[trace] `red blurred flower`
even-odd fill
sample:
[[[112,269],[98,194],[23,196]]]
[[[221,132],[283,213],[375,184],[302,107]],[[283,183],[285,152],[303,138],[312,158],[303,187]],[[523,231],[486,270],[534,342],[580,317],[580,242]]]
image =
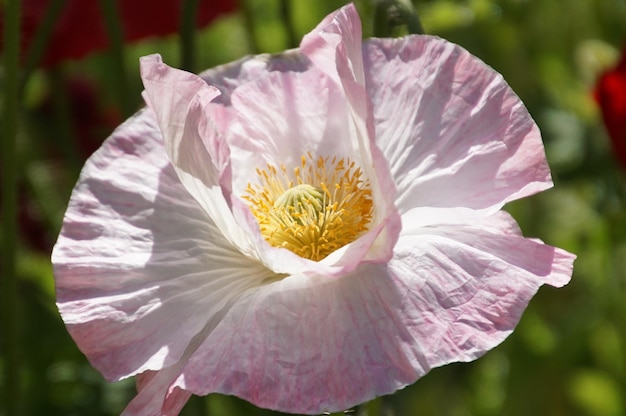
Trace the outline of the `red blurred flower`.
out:
[[[28,247],[43,254],[50,254],[55,240],[51,230],[47,229],[45,222],[38,206],[34,201],[24,182],[19,182],[17,192],[17,203],[18,207],[16,216],[18,233],[21,241]],[[3,193],[0,187],[0,209],[2,208],[3,202]]]
[[[72,75],[62,81],[62,94],[67,106],[70,127],[78,156],[85,160],[102,144],[103,139],[107,137],[123,119],[121,113],[118,108],[105,104],[102,98],[102,87],[94,80],[85,76]],[[33,113],[45,130],[54,126],[57,114],[54,108],[57,104],[53,96],[56,92],[48,90],[39,105],[33,109]],[[57,137],[63,132],[49,131],[45,133],[49,140],[51,156],[55,159],[59,157],[58,141],[69,138]]]
[[[598,80],[595,91],[595,97],[601,108],[602,115],[608,134],[610,137],[616,156],[622,165],[626,168],[626,46],[616,67],[604,73]]]
[[[22,240],[30,249],[45,254],[50,254],[55,240],[51,232],[46,225],[39,208],[30,195],[26,190],[24,185],[20,184],[18,191],[18,206],[19,208],[17,212],[18,230]]]
[[[67,0],[57,21],[47,45],[46,51],[40,65],[48,67],[67,59],[78,59],[91,52],[104,50],[109,46],[108,37],[99,0]],[[118,11],[126,41],[134,41],[153,36],[164,36],[177,32],[181,21],[180,13],[184,0],[116,0]],[[27,51],[31,46],[35,32],[41,23],[51,0],[22,0],[22,52]],[[201,27],[207,24],[221,14],[235,9],[236,5],[235,0],[199,0],[196,16],[196,26]],[[2,19],[0,15],[0,28],[2,25]]]

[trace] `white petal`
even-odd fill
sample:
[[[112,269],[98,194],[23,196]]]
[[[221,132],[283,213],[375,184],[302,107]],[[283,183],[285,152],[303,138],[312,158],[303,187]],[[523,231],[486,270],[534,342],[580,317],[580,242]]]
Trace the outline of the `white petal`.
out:
[[[388,159],[398,190],[397,206],[402,214],[415,207],[465,208],[495,212],[506,202],[546,189],[552,185],[538,128],[519,99],[508,86],[499,74],[458,46],[430,36],[412,36],[400,39],[371,39],[364,44],[364,56],[368,92],[373,102],[376,132],[376,142]]]
[[[145,87],[144,96],[149,106],[155,113],[162,133],[166,151],[175,170],[183,184],[205,210],[224,236],[242,252],[249,254],[254,252],[254,243],[250,237],[248,228],[242,229],[232,213],[230,204],[231,180],[230,151],[226,142],[216,129],[212,119],[207,116],[211,101],[220,94],[217,89],[208,85],[196,75],[172,68],[163,63],[159,54],[141,58],[141,75]]]
[[[233,187],[242,196],[248,183],[258,181],[257,169],[265,169],[269,163],[278,168],[282,165],[290,171],[301,166],[301,158],[310,152],[316,161],[318,157],[329,158],[350,158],[359,165],[363,164],[358,153],[358,143],[351,128],[350,108],[345,97],[334,82],[321,72],[313,68],[303,72],[274,72],[238,88],[233,93],[231,99],[237,122],[231,124],[227,133],[231,147],[233,168],[237,173]]]
[[[354,274],[331,280],[321,277],[294,276],[261,288],[251,293],[228,312],[220,324],[193,356],[176,385],[198,394],[217,392],[236,395],[263,407],[291,413],[318,414],[323,412],[344,410],[379,395],[391,393],[413,381],[421,374],[418,366],[409,360],[403,352],[407,329],[403,327],[396,308],[402,306],[402,300],[392,280],[382,265],[361,265]]]
[[[70,333],[95,367],[111,380],[116,380],[150,369],[159,369],[179,360],[189,342],[213,316],[222,312],[228,301],[246,288],[257,285],[272,275],[257,262],[246,258],[224,238],[210,218],[180,182],[169,162],[152,111],[144,110],[121,126],[94,156],[87,162],[72,196],[61,233],[52,255],[56,280],[58,306]]]
[[[503,341],[514,329],[529,301],[542,284],[561,286],[569,281],[575,256],[535,240],[522,238],[513,220],[505,213],[473,223],[421,228],[419,232],[402,234],[395,249],[396,254],[389,265],[390,272],[396,276],[399,287],[404,293],[403,321],[414,337],[411,348],[416,356],[421,356],[425,370],[451,362],[473,360]]]
[[[366,88],[363,57],[361,49],[362,30],[359,16],[354,4],[348,4],[325,18],[316,28],[304,37],[300,45],[301,52],[312,60],[314,65],[333,79],[342,88],[350,106],[354,128],[361,160],[370,162],[362,166],[372,184],[372,193],[375,205],[373,224],[380,225],[377,238],[366,258],[368,262],[385,262],[392,256],[392,248],[395,243],[400,227],[400,220],[396,207],[393,203],[396,199],[396,191],[388,164],[375,141],[374,119],[371,106],[371,98]]]

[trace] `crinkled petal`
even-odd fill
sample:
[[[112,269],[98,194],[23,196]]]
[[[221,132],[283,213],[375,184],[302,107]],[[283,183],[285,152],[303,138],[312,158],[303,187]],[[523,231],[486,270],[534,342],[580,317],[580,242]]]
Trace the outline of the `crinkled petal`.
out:
[[[317,27],[304,37],[300,45],[301,52],[308,57],[322,70],[340,85],[348,82],[364,86],[363,60],[361,51],[362,33],[361,23],[358,13],[354,4],[348,4],[325,18]]]
[[[212,121],[206,114],[210,103],[220,93],[217,89],[208,85],[199,77],[193,74],[172,68],[163,63],[159,55],[152,55],[141,58],[141,74],[145,89],[144,96],[149,106],[155,113],[162,133],[166,151],[181,181],[216,224],[224,236],[244,253],[254,252],[254,244],[249,237],[247,230],[241,228],[233,216],[229,203],[230,197],[231,168],[229,160],[230,152],[227,144],[216,129]]]
[[[181,365],[178,364],[159,371],[148,371],[136,376],[136,382],[138,394],[124,410],[121,416],[177,416],[191,396],[191,392],[172,386],[172,382],[180,373]]]
[[[258,178],[256,169],[264,169],[269,164],[279,168],[281,164],[290,171],[301,165],[301,159],[309,153],[315,157],[350,158],[361,166],[364,162],[358,153],[358,141],[353,139],[355,133],[351,122],[349,104],[339,87],[322,72],[314,68],[301,72],[273,72],[264,77],[241,86],[232,93],[232,110],[236,115],[236,121],[229,126],[228,140],[233,150],[231,160],[233,168],[237,173],[233,186],[238,194],[243,195],[248,184]]]
[[[418,378],[413,364],[406,359],[397,336],[405,332],[400,320],[391,315],[402,301],[384,265],[363,264],[352,274],[331,280],[321,277],[292,276],[252,292],[228,312],[220,324],[191,358],[181,377],[175,385],[201,395],[213,392],[236,395],[262,407],[297,414],[320,414],[324,411],[344,410],[383,394],[388,394]]]
[[[541,285],[564,286],[570,279],[575,256],[562,250],[546,245],[539,241],[522,237],[514,220],[507,213],[501,212],[493,216],[467,224],[445,225],[413,229],[406,227],[400,237],[389,269],[403,289],[405,299],[403,309],[404,323],[413,335],[412,348],[423,357],[424,370],[455,361],[469,361],[477,358],[500,343],[513,331],[529,301]]]
[[[413,382],[432,368],[456,361],[467,361],[477,358],[500,343],[511,333],[530,299],[543,283],[560,286],[569,281],[574,255],[522,237],[514,221],[504,212],[475,224],[436,228],[418,233],[402,234],[396,247],[396,253],[389,266],[362,264],[353,274],[332,280],[301,277],[291,277],[256,290],[228,311],[221,323],[192,357],[176,385],[200,395],[215,391],[239,396],[257,405],[285,412],[317,414],[342,410],[380,395],[391,393]]]
[[[225,106],[231,106],[231,94],[239,87],[263,77],[272,72],[301,72],[305,71],[311,67],[311,61],[297,50],[291,50],[276,54],[264,54],[248,56],[236,61],[205,70],[198,75],[208,84],[218,89],[222,93],[211,102]],[[220,119],[215,121],[219,123]]]
[[[205,327],[208,321],[222,312],[234,296],[273,275],[254,260],[245,257],[225,239],[211,219],[182,185],[168,159],[152,111],[144,110],[121,126],[86,164],[72,196],[60,235],[52,255],[55,275],[58,307],[72,337],[94,366],[109,380],[117,380],[148,370],[157,370],[179,361],[192,338]]]
[[[369,96],[366,90],[361,47],[362,33],[360,18],[354,4],[348,4],[325,18],[316,28],[304,37],[299,48],[316,66],[327,74],[341,86],[350,105],[359,150],[362,160],[371,160],[371,165],[367,164],[362,167],[372,182],[372,190],[375,206],[375,213],[374,223],[384,223],[384,227],[373,247],[369,252],[367,260],[374,262],[385,262],[392,256],[392,248],[396,240],[400,225],[400,221],[396,206],[392,203],[396,198],[396,189],[386,160],[375,142],[374,120]]]
[[[460,47],[432,36],[410,36],[402,39],[372,39],[365,42],[363,50],[368,91],[373,103],[376,133],[376,142],[389,162],[398,193],[396,204],[402,214],[415,207],[434,207],[444,208],[461,207],[493,213],[507,202],[544,190],[552,185],[539,130],[522,103],[499,74]]]

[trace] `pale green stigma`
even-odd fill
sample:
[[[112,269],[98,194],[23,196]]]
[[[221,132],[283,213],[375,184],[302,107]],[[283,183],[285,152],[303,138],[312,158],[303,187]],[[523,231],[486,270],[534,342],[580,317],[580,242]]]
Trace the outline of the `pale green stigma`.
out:
[[[301,184],[288,189],[279,196],[275,201],[273,205],[276,210],[282,210],[299,223],[303,225],[302,219],[303,215],[310,218],[318,216],[323,210],[325,203],[325,194],[323,190],[308,184]]]

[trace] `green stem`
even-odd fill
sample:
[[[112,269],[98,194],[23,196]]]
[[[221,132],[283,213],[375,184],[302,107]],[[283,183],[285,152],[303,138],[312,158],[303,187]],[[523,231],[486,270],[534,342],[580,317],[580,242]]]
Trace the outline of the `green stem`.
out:
[[[351,411],[344,412],[346,416],[368,416],[368,408],[366,404],[356,405]]]
[[[288,44],[288,48],[294,48],[298,46],[299,42],[295,32],[291,17],[291,0],[281,0],[280,5],[280,10],[281,16],[283,21],[287,36]]]
[[[32,73],[40,63],[45,51],[56,23],[66,2],[65,0],[53,0],[48,3],[43,19],[37,28],[30,48],[27,52],[21,78],[20,93]]]
[[[124,35],[115,0],[100,0],[105,24],[110,44],[110,54],[113,65],[113,74],[116,84],[117,91],[120,103],[124,116],[129,116],[133,111],[132,103],[129,97],[129,88],[128,81],[126,77],[126,69],[124,53]]]
[[[239,3],[240,9],[243,15],[245,31],[248,45],[251,53],[256,54],[260,53],[260,48],[256,39],[255,32],[255,25],[253,15],[252,7],[249,0],[240,0]]]
[[[403,16],[407,29],[410,34],[424,34],[425,32],[416,10],[415,9],[411,1],[407,0],[398,0],[402,5],[401,7]]]
[[[1,147],[2,215],[2,236],[0,258],[2,289],[2,298],[4,353],[4,406],[6,415],[15,415],[20,414],[19,346],[18,299],[16,268],[17,214],[17,182],[16,141],[18,125],[18,80],[20,35],[19,31],[20,13],[20,0],[5,0],[4,7],[5,24],[4,29],[4,108]]]
[[[184,0],[182,6],[180,28],[181,63],[181,69],[183,69],[191,72],[195,72],[195,30],[196,32],[195,18],[198,6],[198,0]]]
[[[64,161],[71,169],[72,175],[78,174],[83,164],[83,160],[78,151],[78,140],[74,126],[74,122],[72,118],[70,102],[67,85],[62,72],[59,68],[52,68],[48,73],[49,77],[49,81],[52,91],[53,104],[54,126],[57,131],[59,139],[57,143],[58,147],[62,154]]]
[[[424,31],[418,16],[412,4],[409,0],[381,0],[376,3],[374,14],[374,35],[378,37],[384,37],[393,36],[394,29],[401,26],[406,26],[407,33],[414,34],[423,34]]]
[[[382,396],[380,399],[380,408],[379,415],[382,416],[395,416],[395,412],[391,401],[391,396]]]
[[[376,37],[386,37],[391,35],[391,29],[387,9],[389,4],[385,1],[378,1],[375,5],[373,16],[373,35]]]

